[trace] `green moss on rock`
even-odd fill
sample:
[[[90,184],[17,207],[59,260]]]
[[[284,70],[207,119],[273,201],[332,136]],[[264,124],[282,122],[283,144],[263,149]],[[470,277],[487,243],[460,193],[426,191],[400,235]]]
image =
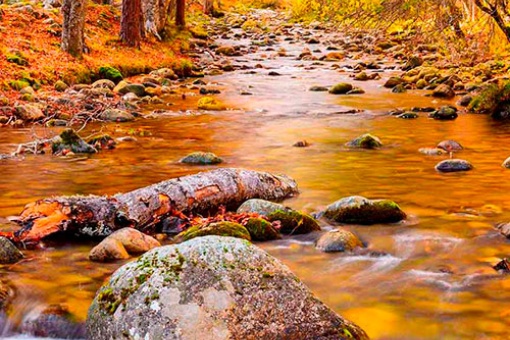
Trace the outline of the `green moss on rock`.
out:
[[[308,215],[301,212],[288,209],[284,210],[278,210],[272,213],[267,216],[268,220],[271,222],[279,221],[281,223],[281,227],[280,231],[284,234],[304,234],[309,233],[315,231],[321,230],[320,226],[316,220],[312,217]]]
[[[227,109],[226,105],[220,101],[215,98],[211,97],[202,97],[198,102],[198,109],[204,110],[215,111],[222,111]]]
[[[352,148],[373,149],[379,148],[383,145],[380,139],[377,137],[370,134],[365,134],[347,143],[346,146]]]
[[[252,218],[245,224],[245,228],[246,228],[250,234],[252,239],[256,241],[266,241],[273,240],[281,238],[279,232],[274,228],[270,222],[261,218]]]
[[[342,94],[346,94],[352,90],[353,90],[353,85],[346,83],[339,83],[332,87],[329,91],[330,94],[336,94],[334,95]]]
[[[212,235],[232,237],[241,238],[246,240],[251,241],[251,236],[247,229],[242,225],[237,223],[222,221],[223,222],[212,223],[203,225],[199,225],[193,226],[178,235],[176,239],[177,241],[181,242],[193,239],[193,238],[207,236]]]
[[[203,165],[213,165],[222,163],[223,161],[222,159],[213,153],[207,152],[195,152],[188,155],[180,160],[180,163],[188,164]]]
[[[98,72],[101,78],[110,80],[116,83],[121,82],[119,81],[123,80],[123,76],[121,72],[117,69],[113,67],[109,66],[102,66],[104,67],[100,67]]]

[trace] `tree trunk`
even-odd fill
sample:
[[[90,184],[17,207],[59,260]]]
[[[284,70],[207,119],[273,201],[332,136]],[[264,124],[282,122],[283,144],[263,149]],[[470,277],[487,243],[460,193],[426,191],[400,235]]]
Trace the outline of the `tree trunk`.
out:
[[[185,0],[177,0],[176,3],[176,25],[179,27],[185,27]]]
[[[508,42],[510,42],[510,27],[507,26],[503,17],[508,15],[506,8],[498,6],[498,1],[494,4],[486,3],[481,0],[473,0],[478,8],[487,14],[492,17],[492,18],[504,34]],[[500,13],[500,8],[503,12],[503,14]]]
[[[204,14],[208,15],[212,15],[214,12],[214,0],[204,0]]]
[[[288,177],[240,169],[231,169],[225,168],[169,180],[130,192],[113,196],[78,196],[49,198],[27,205],[17,222],[23,227],[14,233],[0,233],[15,242],[27,245],[34,244],[49,235],[64,231],[93,237],[104,237],[121,228],[131,227],[148,232],[155,232],[160,230],[166,219],[184,214],[204,214],[215,212],[221,205],[233,210],[248,199],[257,198],[269,200],[282,200],[298,192],[296,182]]]
[[[62,41],[61,46],[63,50],[76,57],[80,57],[84,50],[84,30],[86,7],[86,0],[64,0],[62,7],[63,18]]]
[[[130,46],[139,47],[141,40],[141,25],[142,17],[141,0],[123,0],[122,7],[121,29],[120,33],[120,37],[123,42]]]
[[[143,30],[146,35],[152,35],[161,40],[160,34],[166,25],[169,14],[172,8],[172,0],[142,0],[143,24]]]

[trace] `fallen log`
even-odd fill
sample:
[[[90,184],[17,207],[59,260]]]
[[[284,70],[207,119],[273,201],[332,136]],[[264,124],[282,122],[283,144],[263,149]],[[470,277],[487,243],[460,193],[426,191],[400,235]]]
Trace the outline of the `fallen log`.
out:
[[[26,206],[16,222],[21,225],[21,229],[13,233],[0,233],[15,242],[29,245],[37,243],[42,239],[55,233],[66,232],[93,237],[104,237],[121,228],[132,227],[145,232],[157,232],[164,220],[173,216],[186,218],[186,214],[204,214],[215,212],[221,205],[233,210],[248,199],[257,198],[279,201],[298,193],[296,181],[288,177],[241,169],[224,168],[169,180],[130,192],[111,196],[80,196],[58,197],[43,199]]]

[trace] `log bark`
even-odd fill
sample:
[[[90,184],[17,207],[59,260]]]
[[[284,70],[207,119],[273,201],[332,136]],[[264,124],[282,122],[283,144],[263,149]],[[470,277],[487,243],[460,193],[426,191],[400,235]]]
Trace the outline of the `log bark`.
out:
[[[120,37],[123,42],[130,46],[136,47],[140,46],[141,39],[142,5],[141,0],[123,0],[122,5],[121,29],[120,33]]]
[[[61,46],[63,50],[76,57],[80,57],[85,49],[84,40],[84,30],[86,6],[86,0],[64,0],[62,8],[63,17],[62,36],[62,41]]]
[[[111,196],[79,196],[47,198],[27,205],[17,221],[23,227],[14,233],[2,233],[1,235],[9,238],[14,242],[29,245],[38,243],[42,239],[55,233],[66,232],[93,237],[104,237],[121,228],[132,227],[145,232],[156,232],[161,229],[164,219],[185,214],[206,214],[216,211],[221,205],[233,210],[248,199],[257,198],[279,201],[298,193],[296,182],[289,177],[241,169],[225,168],[169,180],[130,192]]]

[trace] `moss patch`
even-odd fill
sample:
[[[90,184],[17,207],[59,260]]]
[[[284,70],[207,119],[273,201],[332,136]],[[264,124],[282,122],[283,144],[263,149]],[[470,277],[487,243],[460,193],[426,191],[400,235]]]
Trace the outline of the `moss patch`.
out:
[[[253,240],[258,241],[264,241],[273,240],[281,238],[279,232],[273,227],[271,223],[263,219],[259,218],[251,218],[245,225],[245,227],[249,232]]]
[[[269,221],[273,222],[278,221],[281,223],[281,227],[280,231],[285,234],[304,234],[319,230],[321,229],[318,223],[315,219],[308,215],[297,211],[291,210],[277,210],[267,216]]]
[[[250,234],[246,228],[240,224],[236,223],[223,221],[223,222],[212,223],[210,224],[193,226],[178,235],[175,239],[180,242],[186,241],[198,237],[213,235],[222,236],[241,238],[247,240],[251,240]]]

